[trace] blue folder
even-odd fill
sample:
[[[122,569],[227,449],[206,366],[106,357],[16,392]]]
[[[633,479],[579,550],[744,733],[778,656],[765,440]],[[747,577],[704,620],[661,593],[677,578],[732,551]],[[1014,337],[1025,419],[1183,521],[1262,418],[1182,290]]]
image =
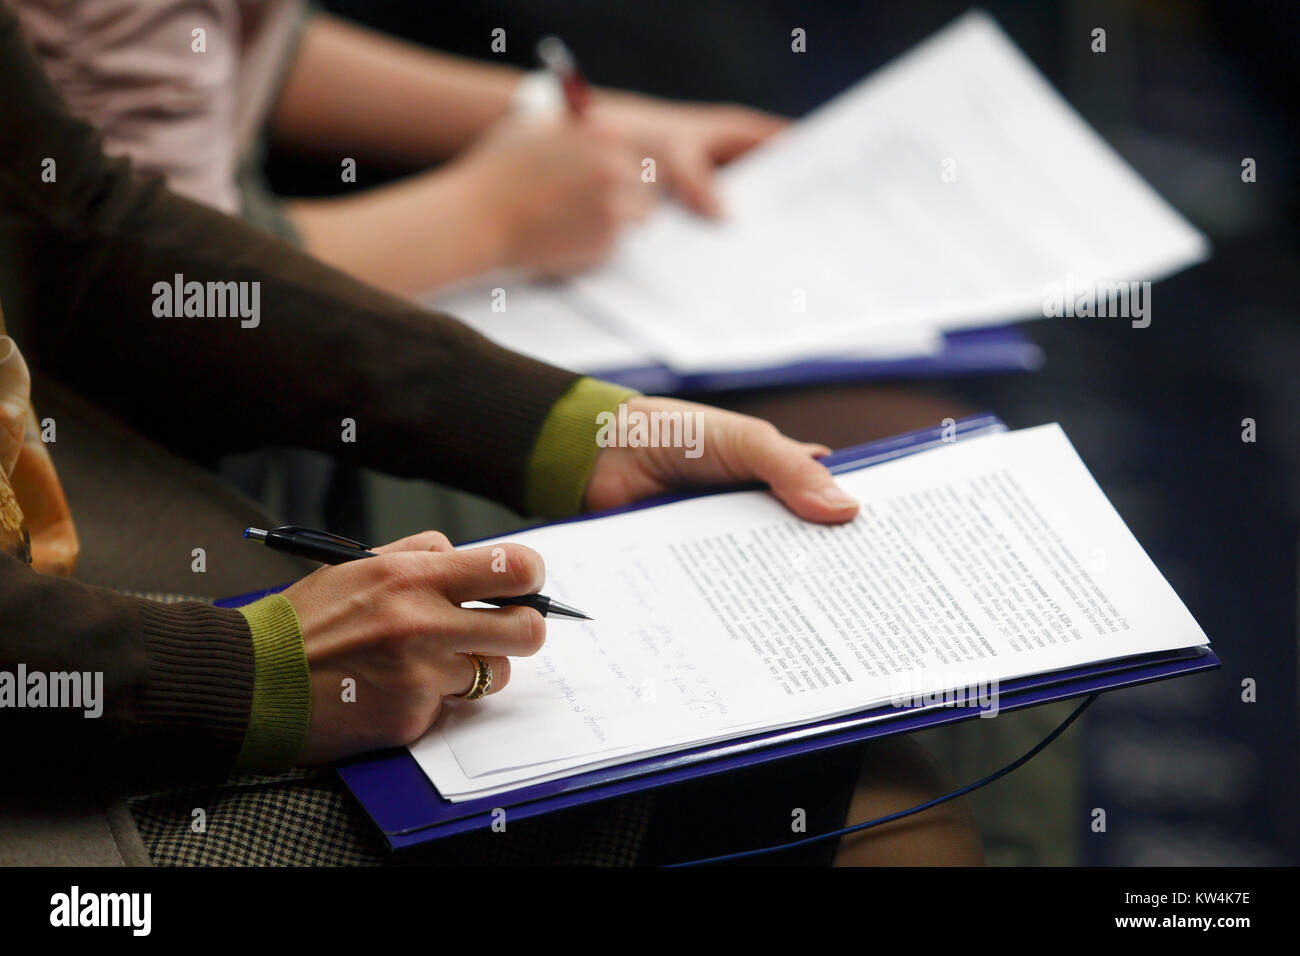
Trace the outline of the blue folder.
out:
[[[887,705],[850,715],[709,744],[575,774],[557,780],[522,786],[506,793],[454,803],[443,798],[406,748],[365,755],[337,765],[338,773],[394,851],[444,837],[490,827],[494,810],[505,807],[511,819],[522,819],[799,755],[838,748],[893,734],[911,732],[981,715],[974,701],[958,700],[947,706],[924,708]],[[1131,657],[1000,682],[998,712],[1009,711],[1217,668],[1220,661],[1209,648],[1200,647]],[[944,427],[938,426],[835,452],[823,460],[833,472],[854,470],[937,447],[945,441]],[[949,426],[957,440],[1007,428],[996,416],[980,414]],[[221,606],[239,606],[280,589],[275,588],[218,602]],[[677,495],[631,506],[619,512],[649,507],[688,496]],[[569,520],[591,520],[592,514]]]
[[[1010,326],[996,326],[945,333],[943,347],[936,354],[893,359],[821,359],[752,369],[679,373],[663,365],[598,370],[590,374],[647,393],[709,392],[755,388],[789,387],[808,384],[919,378],[972,374],[1034,371],[1043,364],[1043,351],[1018,328]]]

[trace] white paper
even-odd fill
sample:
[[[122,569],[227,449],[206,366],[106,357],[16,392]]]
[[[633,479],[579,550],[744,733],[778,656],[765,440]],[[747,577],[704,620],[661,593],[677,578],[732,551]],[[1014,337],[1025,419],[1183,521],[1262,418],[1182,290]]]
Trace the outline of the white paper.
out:
[[[1207,644],[1204,634],[1115,513],[1057,425],[974,438],[836,477],[863,502],[863,514],[849,526],[829,527],[800,522],[763,491],[719,495],[622,515],[527,531],[510,537],[538,549],[548,564],[547,592],[595,617],[594,622],[551,622],[546,647],[535,658],[515,659],[508,688],[480,702],[456,702],[411,752],[445,797],[459,799],[650,754],[857,711],[889,701],[904,689],[937,691],[1144,653]]]
[[[1068,105],[987,15],[974,11],[727,168],[718,178],[729,217],[715,224],[670,207],[625,237],[611,262],[577,279],[579,293],[678,370],[744,365],[822,355],[885,335],[890,327],[960,328],[1041,316],[1048,283],[1156,280],[1202,259],[1209,253],[1207,240],[1148,186]]]
[[[495,281],[447,295],[429,298],[427,304],[451,314],[489,338],[512,350],[560,367],[589,374],[607,371],[638,368],[654,364],[654,359],[628,337],[601,324],[577,307],[571,296],[560,286],[504,277]]]
[[[594,375],[665,364],[648,339],[603,317],[602,309],[575,292],[572,283],[541,283],[510,275],[455,291],[425,297],[425,305],[448,313],[507,348],[563,368]],[[935,355],[943,348],[943,335],[938,329],[918,325],[889,327],[838,352],[830,358],[881,361]],[[748,367],[745,355],[718,355],[708,370],[725,371]]]

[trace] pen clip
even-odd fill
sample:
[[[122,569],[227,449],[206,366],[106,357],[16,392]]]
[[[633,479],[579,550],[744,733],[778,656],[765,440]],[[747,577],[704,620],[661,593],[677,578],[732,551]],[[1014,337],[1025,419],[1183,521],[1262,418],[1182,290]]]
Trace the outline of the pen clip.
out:
[[[274,529],[274,531],[306,538],[311,538],[327,542],[355,548],[362,551],[370,551],[369,546],[357,541],[339,535],[298,526],[281,526]]]

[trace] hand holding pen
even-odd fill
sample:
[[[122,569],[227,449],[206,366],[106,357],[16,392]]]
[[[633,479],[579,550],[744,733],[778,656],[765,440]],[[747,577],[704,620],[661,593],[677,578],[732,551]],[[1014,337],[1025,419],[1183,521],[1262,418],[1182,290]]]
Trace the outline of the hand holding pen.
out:
[[[360,559],[374,557],[379,555],[359,542],[340,536],[295,526],[282,526],[268,531],[250,527],[245,529],[244,536],[247,540],[260,541],[271,548],[332,566]],[[574,608],[541,594],[530,594],[510,597],[485,597],[477,600],[499,607],[520,606],[533,608],[543,616],[564,619],[591,620],[591,618]]]
[[[573,118],[580,118],[585,114],[590,102],[590,91],[585,79],[579,70],[575,59],[566,45],[557,36],[547,36],[537,43],[537,57],[542,66],[550,72],[560,84],[568,111]]]
[[[549,620],[582,614],[551,602],[544,618],[533,600],[547,580],[544,562],[535,550],[514,542],[454,550],[445,536],[429,531],[369,551],[358,544],[328,535],[301,537],[298,529],[280,534],[268,530],[264,541],[288,550],[299,545],[340,564],[319,568],[248,611],[260,618],[260,643],[252,648],[257,660],[257,698],[263,707],[297,710],[302,694],[311,694],[310,720],[301,737],[270,742],[280,749],[292,747],[300,764],[322,763],[364,751],[413,743],[430,729],[449,697],[475,699],[501,691],[510,683],[512,658],[533,656],[543,648]],[[493,599],[506,606],[485,608],[462,606]],[[282,763],[295,755],[276,751]],[[307,668],[300,663],[305,648]]]

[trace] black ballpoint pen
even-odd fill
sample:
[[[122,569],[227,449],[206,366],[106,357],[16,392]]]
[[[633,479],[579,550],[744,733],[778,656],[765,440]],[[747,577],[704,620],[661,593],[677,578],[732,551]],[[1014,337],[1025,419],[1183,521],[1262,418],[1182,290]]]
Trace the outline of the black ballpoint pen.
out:
[[[359,559],[379,556],[361,543],[332,534],[294,526],[286,526],[268,530],[247,527],[242,535],[247,539],[262,542],[273,549],[293,554],[326,564],[336,565]],[[588,615],[545,595],[535,594],[512,597],[485,598],[481,601],[498,607],[515,606],[533,607],[545,618],[592,620]]]

